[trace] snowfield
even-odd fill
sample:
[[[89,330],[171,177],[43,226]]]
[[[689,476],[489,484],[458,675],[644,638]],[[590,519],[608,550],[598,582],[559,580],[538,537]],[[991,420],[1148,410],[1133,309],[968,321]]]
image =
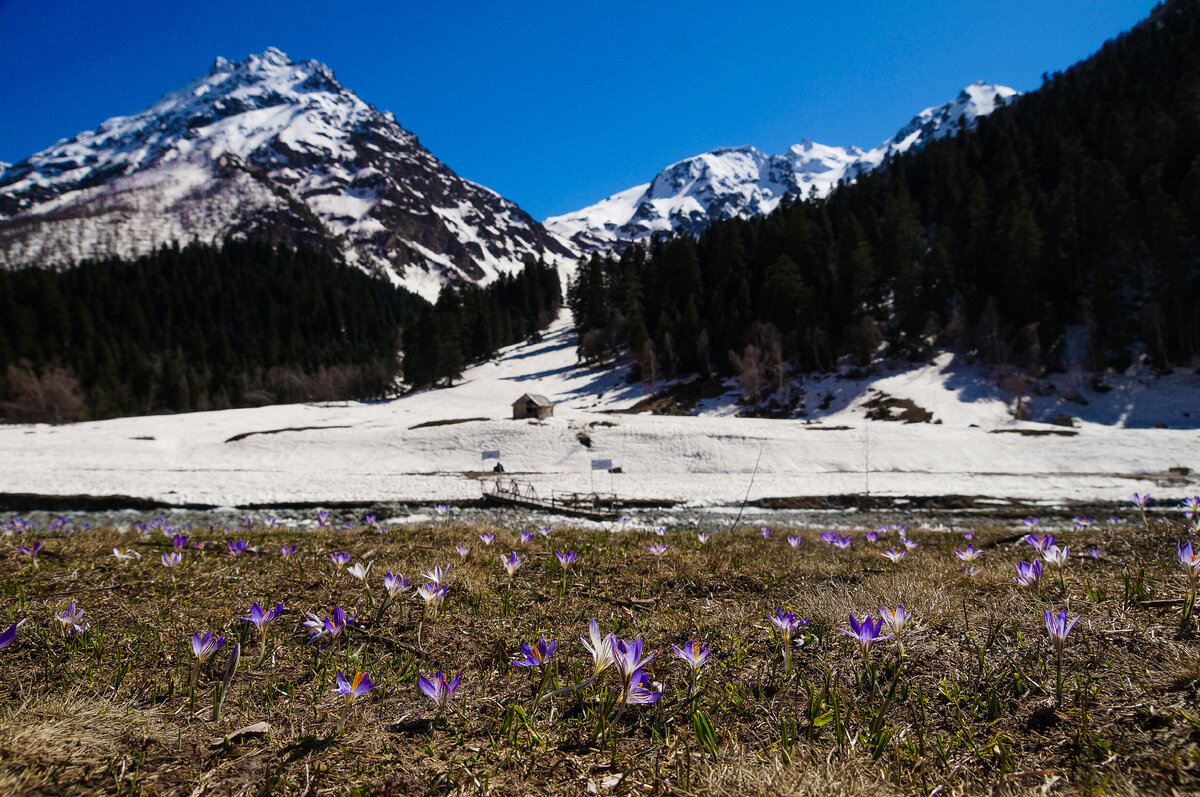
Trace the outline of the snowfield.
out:
[[[994,374],[975,366],[952,367],[949,354],[923,366],[857,380],[829,376],[804,383],[808,418],[795,420],[739,418],[736,392],[702,402],[693,417],[618,413],[645,397],[642,385],[626,383],[623,372],[579,367],[569,317],[564,314],[539,342],[510,347],[495,361],[471,367],[458,385],[381,402],[306,404],[124,419],[59,426],[2,425],[3,493],[125,495],[174,503],[228,506],[301,502],[452,502],[479,498],[492,464],[481,452],[498,449],[508,476],[530,481],[542,496],[553,490],[614,492],[625,498],[677,500],[693,506],[737,505],[745,498],[858,494],[901,496],[964,495],[1053,503],[1088,500],[1121,501],[1149,488],[1161,500],[1199,492],[1191,475],[1169,469],[1200,470],[1200,378],[1190,372],[1155,378],[1137,374],[1109,375],[1099,393],[1079,376],[1055,375],[1056,395],[1030,397],[1031,418],[1045,421],[1066,413],[1076,418],[1076,428],[1011,419],[1009,396],[995,386]],[[932,423],[867,420],[864,404],[881,394],[910,401],[933,414]],[[542,422],[511,419],[511,404],[525,392],[542,394],[557,402],[554,417]],[[593,459],[611,459],[621,473],[593,472]]]

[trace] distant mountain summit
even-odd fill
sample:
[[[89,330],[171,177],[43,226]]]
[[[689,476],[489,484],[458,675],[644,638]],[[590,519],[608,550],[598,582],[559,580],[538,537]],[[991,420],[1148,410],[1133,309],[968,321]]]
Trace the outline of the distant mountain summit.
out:
[[[135,115],[116,117],[6,168],[0,163],[0,266],[52,266],[110,255],[134,256],[171,242],[210,241],[236,236],[315,246],[432,299],[445,283],[485,282],[541,256],[551,261],[574,254],[519,207],[488,189],[459,177],[423,147],[390,113],[379,111],[339,84],[330,68],[317,61],[294,62],[276,48],[237,63],[219,57],[208,72]]]
[[[676,163],[661,171],[650,183],[636,186],[575,212],[545,220],[546,228],[571,241],[583,252],[623,248],[629,242],[647,239],[657,233],[683,232],[697,234],[716,220],[770,213],[788,193],[796,197],[825,196],[838,183],[879,167],[892,156],[925,146],[927,142],[954,134],[963,125],[970,128],[978,117],[990,114],[997,107],[1021,93],[1011,88],[979,82],[965,88],[953,101],[923,110],[893,136],[874,149],[828,146],[806,139],[781,155],[766,154],[750,146],[717,149]]]

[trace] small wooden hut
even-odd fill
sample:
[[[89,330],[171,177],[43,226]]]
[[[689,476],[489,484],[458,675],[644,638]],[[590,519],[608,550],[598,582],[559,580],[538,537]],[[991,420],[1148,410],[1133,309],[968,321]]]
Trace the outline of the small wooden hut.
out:
[[[553,416],[554,403],[540,394],[527,394],[523,395],[513,403],[513,419],[535,418],[541,420]]]

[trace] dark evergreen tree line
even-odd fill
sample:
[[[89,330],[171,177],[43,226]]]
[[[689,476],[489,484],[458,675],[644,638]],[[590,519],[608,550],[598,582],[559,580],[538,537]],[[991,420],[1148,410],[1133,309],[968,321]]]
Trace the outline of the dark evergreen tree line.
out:
[[[556,268],[541,262],[530,262],[516,275],[503,275],[485,287],[469,286],[443,288],[436,303],[421,312],[404,338],[404,379],[410,385],[417,388],[450,383],[459,377],[466,363],[491,357],[499,348],[528,338],[544,328],[553,320],[561,306],[561,283]]]
[[[372,397],[388,392],[399,371],[398,349],[401,330],[426,302],[312,251],[295,251],[262,243],[231,241],[220,247],[197,245],[164,248],[133,261],[110,259],[58,271],[35,269],[0,271],[0,407],[8,421],[39,420],[57,421],[298,401]]]
[[[1179,0],[1156,7],[1150,19],[1065,73],[1046,77],[1043,87],[980,120],[977,127],[904,156],[819,200],[785,202],[770,216],[715,223],[697,239],[685,236],[629,248],[618,258],[591,258],[582,262],[568,298],[580,331],[580,356],[586,360],[630,358],[646,379],[696,372],[749,373],[764,387],[788,368],[800,371],[829,369],[844,355],[866,363],[885,344],[891,354],[921,359],[935,346],[946,346],[1037,371],[1064,365],[1067,326],[1084,331],[1088,367],[1124,366],[1140,351],[1164,368],[1200,356],[1200,22],[1200,2]]]

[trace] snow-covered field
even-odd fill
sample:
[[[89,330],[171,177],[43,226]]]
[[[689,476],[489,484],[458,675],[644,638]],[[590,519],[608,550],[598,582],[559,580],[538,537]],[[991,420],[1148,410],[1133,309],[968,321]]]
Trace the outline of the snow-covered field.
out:
[[[614,492],[623,497],[681,500],[693,505],[726,505],[763,497],[863,493],[899,496],[965,495],[1053,502],[1127,499],[1132,492],[1150,489],[1158,499],[1200,492],[1190,477],[1166,479],[1169,468],[1200,470],[1200,377],[1188,372],[1161,379],[1110,374],[1108,392],[1096,393],[1076,377],[1057,377],[1058,394],[1078,393],[1074,402],[1056,396],[1033,398],[1032,417],[1047,419],[1066,411],[1078,419],[1077,429],[1011,420],[1006,398],[987,373],[967,367],[949,370],[949,356],[914,370],[877,374],[869,382],[830,377],[805,383],[808,420],[738,419],[734,395],[706,401],[691,417],[615,414],[644,396],[641,384],[627,385],[620,374],[577,367],[574,336],[565,315],[539,343],[511,347],[499,360],[471,368],[454,388],[427,391],[387,402],[296,405],[125,419],[61,426],[0,426],[1,493],[122,495],[215,506],[334,501],[423,502],[477,499],[493,462],[482,460],[482,451],[499,450],[508,476],[529,480],[543,496],[554,490]],[[935,423],[866,422],[863,405],[877,390],[932,411]],[[543,422],[511,420],[511,403],[524,393],[541,393],[557,402],[554,417]],[[593,472],[593,459],[611,459],[622,473]],[[485,418],[416,429],[421,423]]]

